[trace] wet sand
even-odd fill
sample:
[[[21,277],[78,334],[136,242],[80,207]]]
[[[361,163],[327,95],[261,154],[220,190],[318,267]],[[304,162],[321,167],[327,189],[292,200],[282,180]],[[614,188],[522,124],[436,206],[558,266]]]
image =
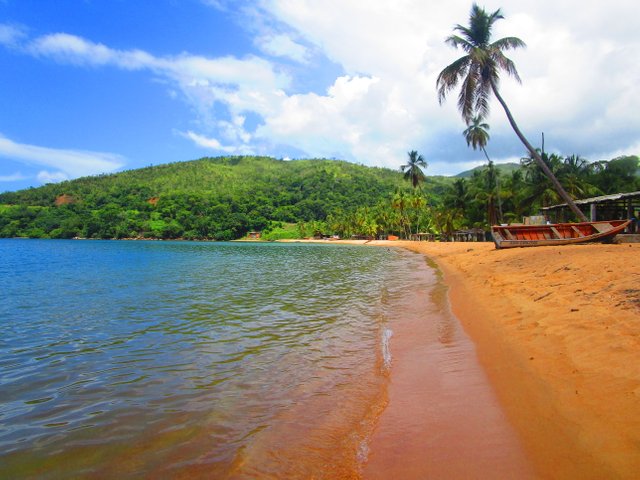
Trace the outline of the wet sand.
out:
[[[392,357],[388,389],[388,405],[379,417],[373,434],[369,442],[368,457],[361,477],[368,480],[404,479],[468,479],[472,478],[511,479],[536,479],[533,468],[513,427],[508,421],[483,368],[478,361],[474,346],[449,308],[446,287],[434,270],[427,272],[405,272],[413,287],[404,300],[406,304],[389,320],[388,327],[394,332],[390,342]],[[425,276],[431,279],[430,283],[423,280]]]
[[[640,244],[593,245],[497,250],[489,243],[368,242],[373,245],[402,247],[425,254],[436,262],[444,273],[453,311],[474,343],[478,356],[510,424],[514,427],[539,478],[570,479],[637,478],[640,464]],[[417,428],[428,424],[428,415],[423,421],[409,409],[398,409],[399,420]],[[396,402],[412,401],[409,397],[423,394],[415,391],[415,382],[397,377],[405,386],[404,394],[399,393]],[[397,345],[401,350],[394,355],[412,354],[409,345]],[[418,380],[423,371],[415,368],[405,374]],[[370,462],[375,462],[375,436],[372,442]],[[463,461],[461,456],[451,460],[453,465]],[[500,478],[495,476],[470,476],[474,478]]]

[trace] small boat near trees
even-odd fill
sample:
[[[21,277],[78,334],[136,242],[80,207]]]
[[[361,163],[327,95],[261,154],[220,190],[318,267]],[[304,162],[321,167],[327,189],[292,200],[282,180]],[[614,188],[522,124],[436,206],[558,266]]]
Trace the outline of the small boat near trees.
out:
[[[508,225],[492,226],[493,238],[497,249],[519,247],[545,246],[603,242],[610,242],[614,236],[624,231],[626,227],[630,224],[631,220],[613,220],[609,221],[600,221],[573,223],[565,223],[534,225]]]

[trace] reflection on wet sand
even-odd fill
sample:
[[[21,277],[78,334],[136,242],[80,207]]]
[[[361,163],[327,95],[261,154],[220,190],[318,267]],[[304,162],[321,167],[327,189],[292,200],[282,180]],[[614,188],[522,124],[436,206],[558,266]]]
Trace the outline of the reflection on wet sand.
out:
[[[508,424],[485,374],[477,360],[474,346],[450,312],[446,290],[437,271],[426,266],[423,271],[413,271],[412,290],[404,293],[404,300],[393,304],[404,306],[388,324],[395,334],[390,342],[393,359],[388,390],[389,404],[381,416],[369,444],[369,458],[362,472],[365,479],[401,478],[405,480],[431,478],[463,479],[470,478],[534,478],[535,474],[512,427]]]

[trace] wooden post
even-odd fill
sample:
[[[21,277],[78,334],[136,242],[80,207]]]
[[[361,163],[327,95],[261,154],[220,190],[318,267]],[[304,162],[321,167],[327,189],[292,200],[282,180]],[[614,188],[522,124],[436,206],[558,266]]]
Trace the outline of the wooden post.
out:
[[[593,202],[590,206],[590,219],[591,221],[595,221],[597,220],[596,215],[596,204],[594,203]]]

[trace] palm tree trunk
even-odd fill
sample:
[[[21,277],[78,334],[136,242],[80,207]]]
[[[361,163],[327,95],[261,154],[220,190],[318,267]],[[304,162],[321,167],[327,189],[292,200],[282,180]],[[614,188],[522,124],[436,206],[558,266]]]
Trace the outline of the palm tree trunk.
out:
[[[496,172],[496,194],[498,202],[499,216],[499,223],[502,223],[503,216],[502,205],[500,196],[499,177],[498,172]],[[486,159],[487,157],[488,162],[492,162],[491,161],[486,150],[484,146],[482,146],[482,151],[484,152]]]
[[[556,190],[579,220],[587,223],[588,219],[579,209],[571,197],[562,186],[544,161],[535,149],[524,136],[518,127],[506,103],[499,93],[494,80],[490,79],[491,86],[494,94],[502,106],[506,114],[510,124],[521,141],[529,151],[532,157],[552,183]]]
[[[484,146],[481,146],[481,148],[486,157],[489,163],[491,161],[488,155]]]

